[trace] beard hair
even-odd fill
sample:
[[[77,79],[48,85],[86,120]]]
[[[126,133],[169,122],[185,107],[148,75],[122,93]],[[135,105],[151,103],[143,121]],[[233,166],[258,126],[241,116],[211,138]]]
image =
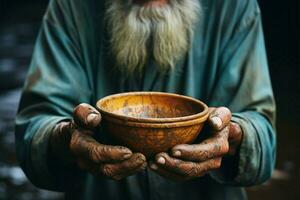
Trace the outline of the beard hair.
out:
[[[126,71],[130,74],[137,70],[141,72],[149,59],[153,58],[158,65],[160,71],[165,72],[174,69],[176,63],[189,49],[194,27],[199,18],[200,6],[199,0],[170,0],[166,5],[154,7],[141,6],[132,2],[132,0],[110,0],[107,6],[105,17],[107,23],[110,36],[110,46],[117,66],[122,70]]]

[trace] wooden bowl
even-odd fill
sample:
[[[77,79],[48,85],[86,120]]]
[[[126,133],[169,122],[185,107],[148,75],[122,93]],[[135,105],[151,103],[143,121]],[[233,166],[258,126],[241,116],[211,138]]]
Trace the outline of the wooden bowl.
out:
[[[176,94],[157,92],[129,92],[108,96],[101,99],[97,102],[97,107],[103,118],[102,124],[109,133],[122,145],[126,146],[135,152],[141,152],[149,158],[160,152],[166,152],[176,145],[192,143],[196,138],[201,130],[208,116],[208,107],[202,102],[193,98]]]

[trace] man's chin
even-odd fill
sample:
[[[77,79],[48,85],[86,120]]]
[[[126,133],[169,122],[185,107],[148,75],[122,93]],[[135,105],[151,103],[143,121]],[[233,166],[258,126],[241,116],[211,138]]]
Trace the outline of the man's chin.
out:
[[[168,4],[169,0],[133,0],[133,3],[136,4],[141,5],[139,6],[150,7],[160,7]]]

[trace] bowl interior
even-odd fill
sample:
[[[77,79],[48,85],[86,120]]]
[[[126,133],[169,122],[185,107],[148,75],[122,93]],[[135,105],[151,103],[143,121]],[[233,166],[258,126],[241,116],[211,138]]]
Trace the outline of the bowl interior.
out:
[[[166,93],[159,93],[147,92],[149,93],[141,92],[136,93],[127,93],[116,95],[109,96],[100,100],[97,104],[98,108],[103,111],[119,116],[141,119],[149,119],[180,118],[198,114],[205,110],[205,106],[201,102],[191,98],[179,95]]]

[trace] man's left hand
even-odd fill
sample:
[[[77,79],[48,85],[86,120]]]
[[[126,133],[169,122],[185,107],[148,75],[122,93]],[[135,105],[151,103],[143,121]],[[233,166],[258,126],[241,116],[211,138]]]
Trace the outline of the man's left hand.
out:
[[[221,167],[222,158],[227,155],[230,156],[235,156],[242,140],[242,131],[239,125],[230,121],[231,119],[231,113],[229,109],[224,107],[217,108],[209,108],[210,115],[207,122],[210,128],[210,136],[199,144],[194,144],[190,145],[186,144],[178,145],[172,148],[169,154],[167,153],[160,153],[156,155],[155,160],[150,166],[150,168],[160,175],[173,180],[187,180],[203,176],[210,171],[218,169]]]

